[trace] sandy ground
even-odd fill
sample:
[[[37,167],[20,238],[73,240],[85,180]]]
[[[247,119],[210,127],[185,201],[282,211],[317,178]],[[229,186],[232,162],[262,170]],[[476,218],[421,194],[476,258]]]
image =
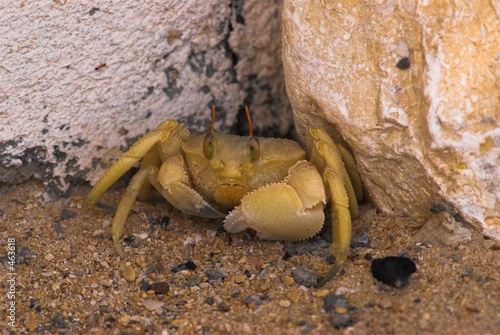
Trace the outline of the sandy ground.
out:
[[[322,276],[329,268],[328,231],[313,239],[296,243],[263,242],[250,233],[228,234],[221,227],[220,222],[192,218],[171,210],[166,203],[139,203],[129,218],[123,245],[127,259],[119,258],[108,234],[113,213],[86,204],[84,197],[88,189],[81,188],[70,198],[47,201],[48,196],[42,185],[31,183],[25,185],[0,188],[0,243],[1,247],[0,326],[3,334],[77,334],[399,334],[500,334],[500,244],[482,236],[469,226],[473,238],[466,244],[451,246],[417,244],[410,238],[424,221],[378,214],[370,205],[362,205],[362,216],[354,222],[354,234],[367,233],[370,239],[367,245],[352,250],[349,260],[341,272],[322,288],[305,287],[309,271]],[[412,275],[408,286],[401,288],[387,286],[374,279],[370,271],[371,259],[391,255],[403,255],[417,262],[418,271]],[[117,204],[124,189],[120,189],[108,193],[103,200],[110,204]],[[15,265],[9,261],[8,248],[15,248]]]

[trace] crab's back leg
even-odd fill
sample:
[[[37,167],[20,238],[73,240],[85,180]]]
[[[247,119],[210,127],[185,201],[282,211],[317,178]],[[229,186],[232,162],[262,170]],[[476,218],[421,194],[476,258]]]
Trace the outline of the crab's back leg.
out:
[[[327,281],[340,269],[347,258],[350,246],[351,230],[351,218],[358,217],[357,194],[362,195],[362,188],[359,179],[353,181],[359,185],[353,187],[351,179],[342,159],[347,154],[342,152],[330,137],[323,129],[316,128],[308,130],[307,139],[310,161],[317,166],[320,171],[323,171],[323,177],[328,190],[331,196],[332,214],[332,253],[336,259],[336,264],[330,271],[320,284],[321,285]],[[355,173],[354,158],[348,163],[348,167],[351,173]],[[347,157],[353,158],[350,154]]]

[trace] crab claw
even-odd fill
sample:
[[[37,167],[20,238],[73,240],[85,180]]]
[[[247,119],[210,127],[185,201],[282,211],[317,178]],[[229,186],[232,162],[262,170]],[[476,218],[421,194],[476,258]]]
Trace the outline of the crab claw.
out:
[[[251,228],[257,231],[260,238],[270,240],[297,240],[311,237],[318,233],[324,224],[324,213],[323,208],[326,198],[324,186],[321,176],[313,165],[306,161],[300,161],[291,167],[286,178],[281,182],[267,185],[245,196],[237,207],[226,217],[224,225],[225,229],[232,233],[240,232],[247,228]]]

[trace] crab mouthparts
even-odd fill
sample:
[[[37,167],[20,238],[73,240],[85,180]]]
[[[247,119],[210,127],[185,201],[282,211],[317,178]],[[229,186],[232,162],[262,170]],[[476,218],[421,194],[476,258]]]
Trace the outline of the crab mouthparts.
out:
[[[219,182],[219,186],[224,187],[245,187],[245,185],[244,181],[239,179],[233,178],[227,178],[220,181]]]
[[[227,178],[220,181],[217,186],[215,191],[215,195],[216,201],[220,204],[229,208],[232,208],[240,204],[241,199],[248,191],[248,187],[243,180],[237,179]]]

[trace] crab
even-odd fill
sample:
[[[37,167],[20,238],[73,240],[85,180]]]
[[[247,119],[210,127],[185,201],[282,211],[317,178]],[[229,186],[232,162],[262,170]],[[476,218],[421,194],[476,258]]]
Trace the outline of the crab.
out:
[[[296,141],[277,138],[263,138],[254,136],[250,111],[245,107],[250,129],[248,137],[215,133],[214,128],[216,111],[213,106],[210,130],[206,135],[192,136],[184,124],[174,120],[166,120],[154,131],[141,138],[117,161],[107,171],[94,186],[87,197],[89,203],[95,205],[101,197],[119,178],[140,161],[140,169],[133,177],[116,210],[111,229],[112,238],[119,255],[124,258],[120,242],[126,219],[136,199],[146,199],[152,186],[177,209],[190,215],[207,218],[224,219],[224,227],[228,232],[237,233],[249,228],[254,229],[262,240],[298,240],[310,238],[321,230],[325,220],[324,207],[330,199],[332,214],[332,242],[331,251],[335,259],[335,264],[320,284],[329,280],[342,267],[348,256],[351,233],[351,219],[358,216],[358,202],[363,196],[363,189],[353,156],[346,148],[335,143],[323,128],[308,128],[305,151]]]

